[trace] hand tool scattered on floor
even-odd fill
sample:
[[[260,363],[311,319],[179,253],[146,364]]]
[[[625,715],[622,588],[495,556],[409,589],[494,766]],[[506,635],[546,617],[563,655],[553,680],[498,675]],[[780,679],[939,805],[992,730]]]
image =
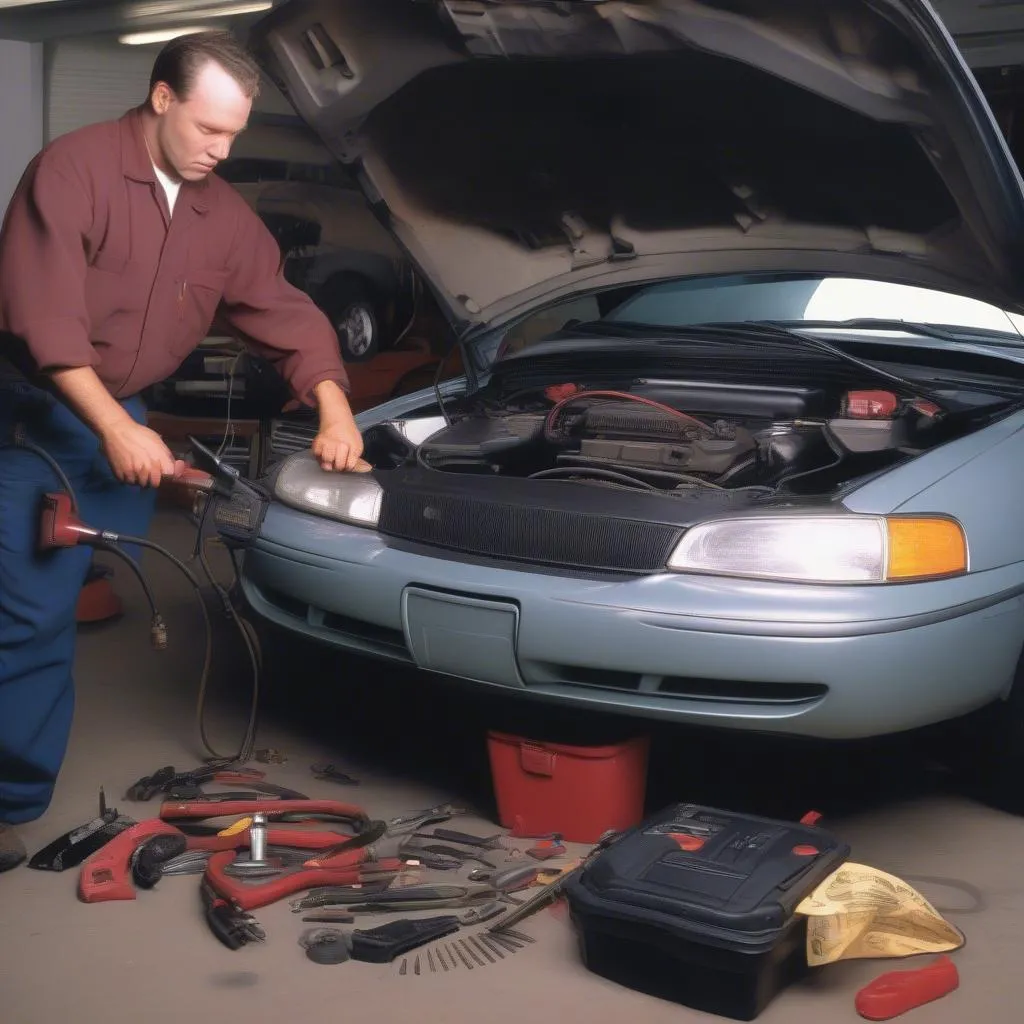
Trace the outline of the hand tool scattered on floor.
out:
[[[186,852],[187,838],[183,835],[158,835],[143,841],[135,850],[130,859],[130,865],[132,881],[136,889],[153,889],[163,875],[164,863]]]
[[[106,803],[104,789],[99,790],[99,816],[57,838],[32,856],[27,865],[33,869],[59,872],[79,866],[116,836],[137,824],[136,819],[120,814],[116,808],[109,808]]]
[[[137,849],[146,841],[157,836],[181,836],[180,831],[170,824],[159,819],[152,819],[137,824],[115,836],[82,864],[79,879],[79,898],[86,903],[136,899],[136,892],[132,877],[132,861]]]
[[[320,965],[335,965],[348,961],[350,957],[349,942],[344,933],[336,929],[321,929],[308,929],[301,936],[299,942],[306,951],[307,958]]]
[[[211,888],[240,910],[252,910],[271,904],[303,890],[326,885],[356,885],[364,882],[395,877],[405,865],[399,860],[384,860],[373,862],[354,860],[350,864],[329,868],[304,868],[292,873],[287,873],[255,886],[232,878],[224,870],[235,861],[236,853],[232,850],[215,853],[208,860],[203,876]]]
[[[255,813],[248,830],[250,850],[248,858],[238,857],[229,865],[225,866],[225,873],[235,876],[247,876],[252,877],[278,873],[283,867],[283,862],[280,858],[270,859],[267,854],[267,821],[264,813]]]
[[[506,912],[507,907],[496,900],[482,905],[470,908],[459,915],[460,922],[464,925],[482,923]]]
[[[449,942],[446,947],[449,953],[454,958],[456,955],[458,958],[467,969],[472,970],[474,965],[465,955],[457,945]]]
[[[487,837],[481,837],[459,831],[437,828],[430,832],[413,832],[414,837],[433,839],[438,841],[473,847],[482,849],[497,850],[501,848],[503,838],[501,834],[497,834]]]
[[[330,800],[288,800],[268,799],[225,801],[207,801],[202,799],[191,801],[166,801],[161,805],[158,817],[166,821],[175,822],[257,814],[262,812],[268,820],[297,822],[319,820],[336,820],[353,826],[358,834],[370,826],[370,819],[361,807]]]
[[[217,893],[203,880],[200,885],[200,895],[206,921],[215,937],[230,950],[236,951],[249,943],[265,940],[265,933],[252,916],[233,907]]]
[[[167,793],[176,788],[187,789],[197,789],[210,782],[216,782],[227,785],[245,785],[254,786],[265,779],[265,773],[259,770],[239,767],[228,769],[211,765],[204,765],[187,772],[178,773],[173,766],[166,766],[138,780],[127,789],[125,799],[132,802],[147,802],[162,793]]]
[[[397,911],[414,911],[468,907],[481,903],[493,901],[494,892],[488,886],[421,885],[389,889],[372,894],[358,888],[324,887],[319,891],[291,904],[293,912],[298,913],[312,909],[332,905],[344,905],[346,913],[385,913]]]
[[[387,963],[404,954],[457,931],[460,927],[458,919],[452,915],[418,919],[399,919],[373,929],[364,930],[356,929],[351,934],[351,954],[353,959],[374,963]]]
[[[332,764],[320,763],[311,766],[311,771],[316,779],[326,781],[331,781],[345,785],[359,785],[360,781]]]
[[[537,864],[518,864],[500,869],[473,869],[468,876],[469,880],[475,882],[486,882],[496,891],[506,893],[525,888],[531,885],[537,877],[541,869]]]
[[[610,830],[603,835],[587,855],[574,867],[564,872],[552,882],[538,890],[536,894],[530,897],[504,917],[488,927],[488,931],[496,933],[508,929],[560,897],[568,880],[579,875],[588,863],[611,844],[621,834]]]
[[[388,823],[388,835],[396,835],[414,833],[426,825],[448,821],[453,816],[466,813],[464,809],[455,807],[450,804],[441,804],[418,812],[414,812],[391,819]]]
[[[549,838],[545,838],[526,851],[528,856],[537,860],[545,861],[565,855],[566,849],[562,841],[562,837],[556,834]]]
[[[881,975],[858,992],[855,1001],[855,1007],[860,1016],[873,1021],[889,1020],[913,1009],[943,997],[959,987],[959,975],[955,965],[948,955],[943,955],[928,965],[917,969],[891,971]]]

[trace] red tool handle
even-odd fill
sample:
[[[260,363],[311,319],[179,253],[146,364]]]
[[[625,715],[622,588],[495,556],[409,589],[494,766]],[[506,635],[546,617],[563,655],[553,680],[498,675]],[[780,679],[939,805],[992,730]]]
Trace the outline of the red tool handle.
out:
[[[272,846],[308,850],[325,850],[337,845],[344,838],[340,833],[277,829],[267,829],[267,845]],[[250,830],[246,829],[235,835],[189,836],[187,849],[191,850],[210,851],[229,851],[250,848]]]
[[[220,802],[196,801],[165,802],[161,805],[159,816],[164,820],[217,818],[227,816],[240,816],[261,813],[271,819],[284,814],[318,816],[326,816],[354,822],[365,823],[369,821],[367,814],[361,807],[328,800],[294,800],[275,798],[263,800],[248,800]],[[338,836],[336,842],[342,841],[344,837]]]
[[[131,875],[131,857],[142,843],[151,838],[161,835],[182,835],[179,829],[161,819],[151,819],[137,824],[116,836],[82,864],[79,880],[79,897],[83,902],[90,903],[119,900],[132,900],[137,898]]]
[[[880,976],[859,991],[855,1000],[855,1007],[860,1016],[873,1021],[886,1021],[948,994],[959,987],[959,976],[956,966],[948,956],[943,955],[928,965],[918,969],[890,971]]]
[[[194,488],[192,489],[207,491],[213,488],[213,477],[209,474],[193,467],[187,467],[176,473],[164,476],[164,480],[169,483]]]
[[[225,874],[224,869],[234,861],[236,854],[232,851],[213,853],[207,863],[205,877],[210,886],[221,896],[243,911],[248,911],[269,905],[295,893],[319,886],[336,885],[355,885],[368,880],[371,873],[398,873],[404,866],[403,862],[396,859],[376,862],[365,871],[358,866],[351,866],[339,869],[306,869],[259,884],[250,884]]]

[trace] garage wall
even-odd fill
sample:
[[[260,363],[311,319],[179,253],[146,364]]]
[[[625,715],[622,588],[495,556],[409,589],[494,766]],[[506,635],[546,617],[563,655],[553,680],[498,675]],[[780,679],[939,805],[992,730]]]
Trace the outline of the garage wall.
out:
[[[0,136],[4,141],[0,149],[0,215],[5,210],[25,168],[43,144],[44,98],[43,55],[41,45],[0,39],[0,95],[4,95],[0,108]]]
[[[153,61],[159,51],[158,47],[124,46],[112,40],[83,38],[64,40],[47,44],[46,63],[47,94],[46,101],[46,140],[51,140],[70,131],[98,121],[116,118],[145,99]],[[253,109],[258,113],[294,115],[293,109],[272,83],[264,82],[262,93]]]

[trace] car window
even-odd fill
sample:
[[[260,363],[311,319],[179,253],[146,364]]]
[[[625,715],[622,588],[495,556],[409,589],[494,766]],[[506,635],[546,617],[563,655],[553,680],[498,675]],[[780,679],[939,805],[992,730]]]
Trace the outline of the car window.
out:
[[[625,322],[663,326],[689,326],[712,322],[770,320],[839,322],[863,318],[897,320],[1018,334],[1021,320],[996,307],[976,300],[933,290],[886,282],[838,277],[793,277],[765,279],[734,277],[670,282],[648,287],[633,294],[603,318],[609,322]]]

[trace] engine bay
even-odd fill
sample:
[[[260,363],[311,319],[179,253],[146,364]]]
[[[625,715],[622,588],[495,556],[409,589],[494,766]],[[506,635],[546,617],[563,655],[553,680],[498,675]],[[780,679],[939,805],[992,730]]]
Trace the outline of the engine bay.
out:
[[[449,411],[447,421],[438,417],[420,423],[421,438],[414,438],[413,421],[385,424],[367,433],[367,455],[378,469],[412,464],[434,472],[573,482],[598,487],[647,491],[684,497],[716,492],[743,492],[743,496],[826,493],[845,481],[887,468],[951,437],[944,414],[933,402],[872,387],[859,389],[793,386],[706,383],[697,381],[634,379],[622,390],[573,384],[544,385],[500,401],[484,393]]]

